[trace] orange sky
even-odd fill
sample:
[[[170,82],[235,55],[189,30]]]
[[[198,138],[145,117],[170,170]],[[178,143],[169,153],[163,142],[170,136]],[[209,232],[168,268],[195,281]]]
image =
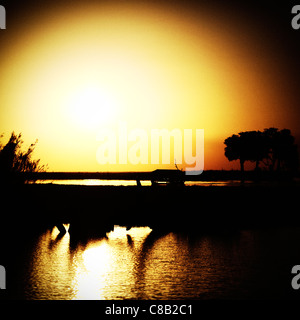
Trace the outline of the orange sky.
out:
[[[152,170],[161,166],[148,164],[100,165],[96,157],[98,148],[97,133],[104,128],[115,130],[120,122],[126,123],[129,130],[140,129],[149,132],[153,129],[204,129],[204,169],[228,169],[238,167],[237,163],[229,163],[224,156],[224,139],[234,133],[249,130],[262,130],[268,127],[289,128],[298,135],[298,119],[295,115],[293,91],[288,85],[291,80],[275,48],[266,43],[257,30],[246,26],[241,30],[241,21],[232,19],[232,15],[202,7],[196,12],[190,9],[182,10],[168,2],[161,4],[154,2],[103,2],[87,1],[77,4],[75,0],[72,7],[62,5],[54,8],[49,5],[39,11],[29,10],[22,26],[16,22],[0,32],[1,49],[0,62],[1,73],[0,84],[0,129],[7,139],[11,131],[22,132],[26,144],[39,140],[35,154],[44,163],[48,163],[49,171],[127,171]]]

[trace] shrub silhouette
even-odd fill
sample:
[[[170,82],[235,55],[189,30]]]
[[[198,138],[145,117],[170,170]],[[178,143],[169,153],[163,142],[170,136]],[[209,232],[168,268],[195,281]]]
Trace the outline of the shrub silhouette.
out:
[[[5,146],[0,145],[0,181],[3,183],[23,183],[28,182],[22,173],[26,173],[39,172],[45,171],[45,166],[40,164],[40,159],[36,160],[32,160],[32,154],[34,151],[37,141],[29,146],[26,151],[22,151],[22,146],[23,142],[21,138],[21,134],[16,135],[13,131],[9,140]]]

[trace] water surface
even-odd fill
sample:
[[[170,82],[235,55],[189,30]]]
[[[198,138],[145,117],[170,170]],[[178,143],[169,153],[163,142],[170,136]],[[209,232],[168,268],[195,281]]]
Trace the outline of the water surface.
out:
[[[300,236],[299,229],[278,229],[248,230],[206,235],[202,234],[191,235],[175,233],[157,234],[148,227],[133,228],[128,231],[123,227],[115,226],[114,231],[108,233],[107,237],[84,241],[72,240],[72,234],[67,233],[61,237],[56,227],[43,233],[35,240],[26,257],[23,266],[23,280],[24,298],[29,299],[172,299],[234,298],[269,298],[286,297],[292,293],[290,282],[292,277],[290,271],[293,265],[300,263]]]

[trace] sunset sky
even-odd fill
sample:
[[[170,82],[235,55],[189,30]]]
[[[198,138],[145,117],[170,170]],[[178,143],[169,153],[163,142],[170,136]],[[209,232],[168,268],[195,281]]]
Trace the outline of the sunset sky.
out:
[[[238,163],[228,161],[224,155],[224,139],[234,133],[249,130],[262,130],[268,127],[289,128],[300,144],[299,110],[300,98],[299,81],[300,31],[291,28],[292,6],[285,2],[268,5],[250,2],[244,5],[228,1],[95,1],[64,1],[47,1],[10,1],[6,4],[7,28],[0,31],[0,133],[4,133],[3,142],[7,140],[11,132],[22,133],[25,146],[38,139],[35,156],[49,166],[49,171],[146,171],[161,167],[157,165],[102,165],[97,162],[96,154],[100,144],[96,135],[103,128],[117,130],[119,123],[126,123],[128,130],[141,129],[149,132],[153,129],[204,129],[204,169],[225,169],[238,168]]]

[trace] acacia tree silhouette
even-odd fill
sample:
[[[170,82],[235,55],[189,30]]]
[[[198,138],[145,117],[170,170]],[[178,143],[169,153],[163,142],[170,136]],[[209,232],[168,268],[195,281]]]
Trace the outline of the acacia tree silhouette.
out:
[[[275,167],[277,171],[285,170],[293,172],[297,170],[299,162],[297,146],[294,142],[295,140],[288,129],[279,130],[276,128],[269,128],[262,131],[251,131],[241,132],[225,139],[224,144],[226,145],[225,150],[225,155],[229,161],[240,160],[241,172],[244,173],[244,165],[245,161],[251,161],[256,163],[255,169],[259,171],[259,165],[261,161],[269,171],[274,171]]]
[[[249,139],[249,137],[248,133],[244,132],[240,132],[238,135],[234,134],[230,137],[226,139],[225,138],[224,144],[226,145],[225,150],[225,155],[228,159],[229,161],[238,160],[240,161],[240,166],[242,174],[244,171],[244,164],[246,160],[249,160],[252,148],[251,143],[251,139]]]
[[[295,138],[291,135],[291,131],[288,129],[284,129],[279,131],[277,128],[269,128],[265,129],[263,133],[266,145],[267,145],[267,155],[265,158],[264,164],[268,167],[270,171],[275,171],[273,170],[282,171],[280,170],[296,171],[298,167],[299,163],[299,159],[298,155],[297,146],[294,142]]]
[[[23,142],[21,138],[21,134],[16,135],[13,131],[9,140],[5,146],[0,145],[0,181],[6,183],[24,183],[28,181],[19,173],[30,172],[40,172],[45,171],[46,167],[45,165],[40,165],[40,159],[36,160],[32,160],[32,154],[35,148],[37,141],[29,146],[26,151],[22,151],[21,149]],[[1,138],[4,136],[2,134]]]

